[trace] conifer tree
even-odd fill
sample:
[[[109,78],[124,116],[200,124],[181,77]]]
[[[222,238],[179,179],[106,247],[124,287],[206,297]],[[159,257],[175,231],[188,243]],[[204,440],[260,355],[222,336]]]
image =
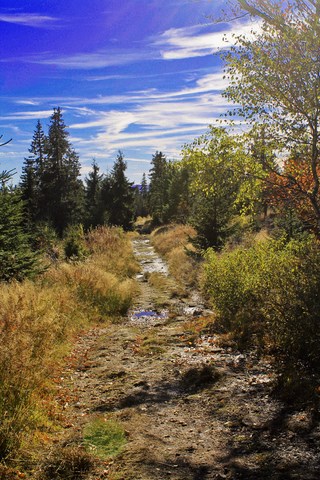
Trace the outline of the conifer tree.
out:
[[[168,193],[170,181],[170,165],[165,156],[162,152],[156,152],[151,161],[152,167],[150,171],[149,201],[150,208],[150,212],[153,218],[153,222],[156,224],[162,224],[165,220],[165,214],[168,207]]]
[[[141,184],[141,185],[136,186],[134,190],[135,202],[135,217],[140,216],[144,217],[148,215],[149,214],[148,197],[148,187],[146,175],[144,172],[142,177]]]
[[[39,270],[37,254],[31,250],[29,236],[25,233],[23,221],[24,214],[23,209],[23,204],[20,193],[18,189],[9,188],[6,184],[11,177],[4,173],[1,175],[2,185],[0,189],[0,281],[8,281],[13,279],[20,280],[35,275]]]
[[[101,223],[99,204],[100,195],[101,191],[103,175],[99,173],[100,169],[94,158],[92,165],[92,169],[89,173],[85,180],[86,207],[86,217],[87,215],[86,225],[94,227]]]
[[[41,176],[41,188],[43,200],[43,209],[42,211],[43,219],[52,224],[59,234],[62,234],[68,225],[79,223],[82,219],[84,198],[84,190],[82,182],[80,178],[80,165],[78,156],[72,147],[68,140],[68,133],[62,115],[61,108],[56,108],[52,114],[49,128],[48,137],[47,158]]]
[[[101,187],[99,197],[98,210],[98,214],[99,224],[104,225],[109,224],[111,204],[112,204],[112,180],[110,174],[108,174],[103,177],[101,184]]]
[[[190,214],[191,208],[191,194],[189,190],[190,174],[188,168],[180,163],[174,163],[172,166],[172,176],[168,190],[168,208],[166,214],[166,221],[172,221],[180,223],[186,223]]]
[[[23,199],[25,203],[24,209],[26,214],[26,222],[31,230],[34,224],[41,216],[40,211],[43,200],[41,192],[41,180],[46,158],[47,143],[47,139],[45,135],[40,121],[38,121],[29,150],[30,155],[25,159],[22,171],[20,186]]]
[[[127,230],[131,229],[132,227],[134,216],[134,193],[132,187],[133,183],[129,181],[125,175],[127,165],[120,150],[110,175],[111,187],[110,196],[111,201],[108,209],[109,211],[109,224],[120,226]]]

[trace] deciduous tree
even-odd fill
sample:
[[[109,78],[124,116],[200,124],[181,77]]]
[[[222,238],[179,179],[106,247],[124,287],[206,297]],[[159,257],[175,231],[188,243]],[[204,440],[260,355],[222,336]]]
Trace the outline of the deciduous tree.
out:
[[[296,164],[303,172],[307,165],[310,173],[308,187],[301,181],[300,174],[295,175],[284,170],[274,170],[274,174],[286,177],[313,211],[314,228],[320,236],[320,181],[319,177],[320,99],[320,0],[295,0],[289,4],[278,1],[259,0],[256,2],[241,0],[237,2],[246,12],[260,17],[263,21],[253,38],[237,36],[235,46],[223,55],[226,62],[226,74],[231,82],[225,93],[226,97],[241,106],[235,109],[235,113],[244,117],[246,121],[257,122],[267,126],[277,144],[282,159],[291,158],[294,151],[303,151],[303,155],[296,159]]]
[[[237,204],[241,184],[246,185],[246,171],[245,167],[248,157],[242,145],[238,142],[237,138],[230,135],[222,128],[211,128],[209,133],[198,138],[190,145],[186,145],[183,152],[184,157],[182,162],[190,173],[190,189],[193,194],[191,220],[198,233],[198,245],[203,248],[211,246],[218,248],[222,246],[225,240],[230,233],[229,224],[232,217],[240,207]],[[241,202],[245,197],[244,193]]]

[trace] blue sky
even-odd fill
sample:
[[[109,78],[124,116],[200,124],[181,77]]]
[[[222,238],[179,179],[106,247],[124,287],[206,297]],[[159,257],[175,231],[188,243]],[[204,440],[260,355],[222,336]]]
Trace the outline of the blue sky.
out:
[[[5,140],[12,137],[12,142],[0,150],[0,170],[16,168],[19,175],[30,144],[37,120],[40,119],[46,132],[53,108],[58,106],[62,108],[72,144],[79,155],[83,174],[87,173],[94,157],[104,172],[111,168],[118,150],[122,150],[128,165],[127,175],[133,182],[140,182],[143,172],[148,172],[152,155],[161,149],[169,159],[178,159],[181,147],[206,131],[208,125],[214,123],[227,108],[226,101],[221,95],[221,90],[226,86],[219,57],[213,54],[226,45],[222,40],[225,31],[231,43],[233,33],[249,32],[253,24],[234,22],[215,25],[209,20],[209,15],[216,15],[225,4],[225,0],[0,0],[0,27],[1,31],[0,82],[1,107],[0,132]]]

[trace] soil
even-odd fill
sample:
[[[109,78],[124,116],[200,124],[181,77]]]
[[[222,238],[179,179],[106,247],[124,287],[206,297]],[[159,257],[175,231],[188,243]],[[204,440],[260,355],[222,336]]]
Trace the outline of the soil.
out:
[[[320,427],[309,409],[297,410],[284,405],[272,395],[274,372],[266,359],[260,360],[252,353],[244,355],[236,351],[217,334],[213,334],[207,326],[212,323],[213,312],[209,310],[197,292],[184,293],[169,276],[167,266],[155,253],[146,235],[133,240],[133,247],[142,269],[137,279],[141,287],[141,294],[129,315],[106,327],[96,328],[79,338],[63,376],[61,387],[64,399],[64,445],[81,443],[82,427],[96,415],[119,421],[125,428],[128,443],[122,453],[106,462],[98,462],[96,469],[87,478],[117,480],[172,480],[273,479],[277,480],[292,479],[314,480],[320,478]]]

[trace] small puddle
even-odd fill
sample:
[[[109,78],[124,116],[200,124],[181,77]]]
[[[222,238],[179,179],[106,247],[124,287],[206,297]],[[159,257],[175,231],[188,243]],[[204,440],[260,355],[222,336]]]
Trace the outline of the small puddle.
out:
[[[129,319],[132,323],[137,324],[145,324],[152,325],[164,320],[168,319],[169,315],[169,314],[168,310],[163,310],[159,312],[158,311],[150,310],[138,310],[140,311],[135,311],[130,314],[129,315]]]

